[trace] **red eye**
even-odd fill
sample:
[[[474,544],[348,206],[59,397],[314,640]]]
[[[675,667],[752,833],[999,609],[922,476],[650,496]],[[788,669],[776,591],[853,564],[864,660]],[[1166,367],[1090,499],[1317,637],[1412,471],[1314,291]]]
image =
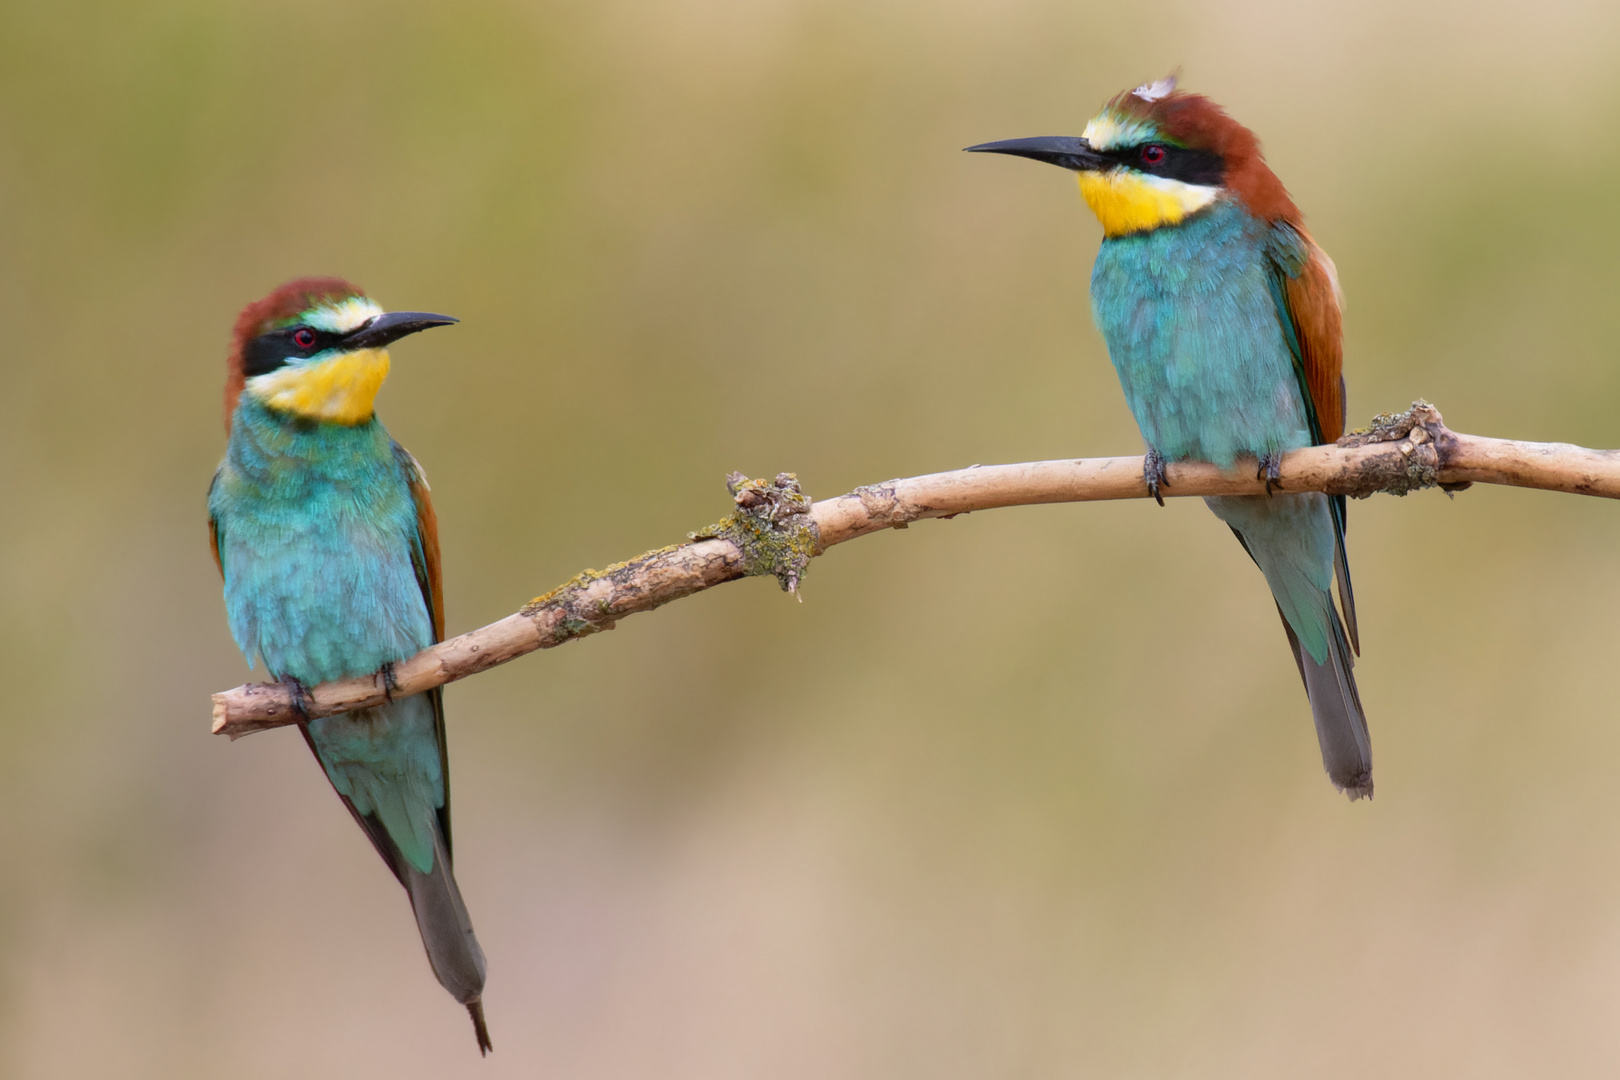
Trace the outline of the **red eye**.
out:
[[[1164,147],[1156,144],[1151,144],[1142,148],[1140,152],[1140,158],[1143,163],[1149,165],[1158,165],[1165,160],[1167,153]]]
[[[316,342],[316,336],[315,332],[307,328],[301,328],[293,333],[293,342],[301,349],[308,349],[314,346]]]

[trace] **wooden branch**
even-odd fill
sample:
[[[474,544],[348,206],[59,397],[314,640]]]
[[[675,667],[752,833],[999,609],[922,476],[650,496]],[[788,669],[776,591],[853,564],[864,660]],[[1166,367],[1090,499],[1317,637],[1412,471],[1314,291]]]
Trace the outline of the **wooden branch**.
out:
[[[235,738],[263,729],[376,705],[469,676],[528,653],[612,628],[618,620],[740,577],[771,574],[794,593],[810,558],[841,542],[916,521],[1008,506],[1148,497],[1141,456],[982,466],[874,484],[813,505],[788,473],[773,482],[727,478],[738,509],[731,517],[680,545],[654,551],[600,571],[588,570],[504,619],[438,644],[394,665],[390,689],[381,673],[325,683],[310,690],[301,710],[284,684],[249,684],[213,696],[213,731]],[[1333,444],[1289,452],[1283,458],[1277,487],[1286,492],[1318,491],[1360,497],[1438,486],[1455,492],[1475,481],[1620,499],[1620,451],[1453,434],[1433,407],[1420,401],[1407,413],[1376,418],[1372,427]],[[1250,465],[1226,472],[1204,463],[1182,462],[1167,466],[1166,496],[1261,495],[1267,490]]]

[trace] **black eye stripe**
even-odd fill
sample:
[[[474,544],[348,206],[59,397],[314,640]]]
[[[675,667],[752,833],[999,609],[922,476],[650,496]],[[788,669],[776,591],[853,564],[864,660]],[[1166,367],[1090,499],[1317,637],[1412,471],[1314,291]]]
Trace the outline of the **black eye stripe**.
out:
[[[249,378],[276,370],[292,360],[308,357],[336,345],[344,335],[300,325],[262,334],[248,342],[243,359],[244,375]],[[307,347],[301,347],[295,339],[300,332],[313,333],[314,341]]]
[[[1225,165],[1220,155],[1210,151],[1191,149],[1160,142],[1153,142],[1106,150],[1098,153],[1118,164],[1146,174],[1165,177],[1187,183],[1208,186],[1219,186],[1224,183]],[[1143,160],[1143,150],[1149,146],[1161,147],[1165,152],[1162,160],[1151,164]]]

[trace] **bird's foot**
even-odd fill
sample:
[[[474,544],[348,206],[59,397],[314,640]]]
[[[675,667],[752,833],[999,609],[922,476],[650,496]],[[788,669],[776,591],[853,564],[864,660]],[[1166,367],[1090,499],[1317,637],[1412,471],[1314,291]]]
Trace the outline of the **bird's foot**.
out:
[[[392,703],[394,699],[393,695],[398,688],[398,682],[396,674],[396,663],[391,661],[383,664],[379,671],[385,697],[388,702]]]
[[[300,680],[289,676],[284,676],[279,681],[288,692],[291,699],[292,707],[299,717],[299,722],[307,725],[312,719],[309,711],[312,700],[309,690]]]
[[[1281,452],[1268,452],[1259,455],[1256,478],[1264,480],[1266,493],[1269,497],[1273,492],[1273,488],[1281,490],[1280,476]]]
[[[1168,488],[1170,485],[1166,477],[1166,468],[1164,459],[1156,449],[1149,447],[1144,457],[1143,476],[1149,493],[1161,508],[1165,505],[1160,488]]]

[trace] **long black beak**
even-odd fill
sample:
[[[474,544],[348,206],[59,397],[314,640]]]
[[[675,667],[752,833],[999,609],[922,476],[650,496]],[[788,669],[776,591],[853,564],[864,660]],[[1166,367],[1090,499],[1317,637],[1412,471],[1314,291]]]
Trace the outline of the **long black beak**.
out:
[[[456,318],[444,315],[420,312],[393,312],[378,316],[343,338],[343,349],[350,350],[369,348],[380,348],[407,335],[434,327],[454,324],[458,322]]]
[[[1102,170],[1114,164],[1112,160],[1094,151],[1086,139],[1078,137],[1037,137],[985,143],[965,148],[965,152],[984,152],[1005,154],[1024,157],[1053,164],[1076,172]]]

